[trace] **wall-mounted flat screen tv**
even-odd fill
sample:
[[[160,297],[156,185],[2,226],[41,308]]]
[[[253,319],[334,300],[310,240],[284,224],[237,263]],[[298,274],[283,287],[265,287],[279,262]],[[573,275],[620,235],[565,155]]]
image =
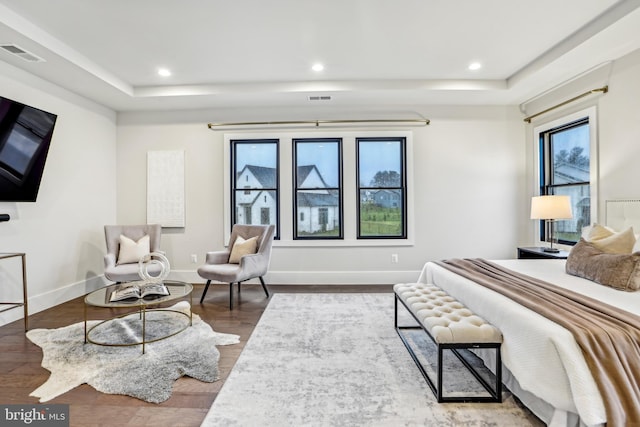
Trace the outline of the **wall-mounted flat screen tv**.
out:
[[[57,115],[5,98],[0,97],[0,201],[12,201],[35,202],[40,185]]]

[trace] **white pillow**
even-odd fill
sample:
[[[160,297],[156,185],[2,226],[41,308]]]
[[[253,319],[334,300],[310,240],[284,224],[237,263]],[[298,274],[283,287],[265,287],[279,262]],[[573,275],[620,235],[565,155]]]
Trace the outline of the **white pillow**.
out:
[[[117,264],[136,263],[143,257],[150,253],[150,239],[149,235],[145,235],[136,242],[129,238],[121,234],[119,239],[120,243]]]
[[[582,232],[582,238],[589,242],[595,240],[611,236],[611,235],[615,234],[615,230],[609,227],[600,225],[600,224],[595,223],[590,226],[583,227]]]
[[[631,254],[636,242],[635,236],[631,227],[630,227],[625,230],[618,233],[614,233],[605,237],[594,239],[591,242],[594,246],[606,253],[623,254]]]
[[[229,260],[229,264],[230,263],[238,264],[242,256],[256,253],[257,249],[257,236],[246,240],[240,236],[238,236],[235,241],[232,248]]]

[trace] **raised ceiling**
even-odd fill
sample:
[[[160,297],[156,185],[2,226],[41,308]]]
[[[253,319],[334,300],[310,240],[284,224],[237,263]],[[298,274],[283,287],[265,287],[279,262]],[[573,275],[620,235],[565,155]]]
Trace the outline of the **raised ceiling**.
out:
[[[31,63],[0,49],[0,59],[117,111],[235,108],[311,108],[310,103],[319,102],[344,109],[379,106],[390,110],[423,105],[515,105],[593,68],[640,48],[640,0],[539,0],[528,3],[510,0],[269,0],[101,0],[0,0],[0,44],[13,44],[46,60]],[[172,75],[164,78],[156,74],[159,67],[170,68]],[[310,96],[331,96],[330,101],[309,101]],[[310,68],[317,62],[325,64],[323,72],[315,72]],[[472,72],[467,65],[477,60],[483,67]]]

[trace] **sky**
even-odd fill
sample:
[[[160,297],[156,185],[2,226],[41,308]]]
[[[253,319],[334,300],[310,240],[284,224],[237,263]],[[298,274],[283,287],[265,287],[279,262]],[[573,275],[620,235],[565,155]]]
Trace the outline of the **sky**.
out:
[[[297,162],[298,166],[316,165],[317,168],[325,182],[330,187],[339,187],[339,144],[336,142],[330,142],[324,141],[322,142],[312,142],[298,143],[296,149]]]
[[[401,145],[399,141],[378,141],[360,141],[359,146],[359,169],[361,185],[368,185],[377,172],[390,170],[400,173],[401,167]],[[297,164],[303,166],[315,164],[328,186],[337,187],[339,178],[338,170],[339,166],[338,157],[339,143],[331,141],[312,141],[297,144],[296,150]],[[276,143],[256,143],[254,144],[236,144],[237,164],[237,170],[240,171],[247,164],[251,165],[275,168],[277,164],[276,157]]]
[[[380,171],[392,171],[401,172],[401,145],[399,141],[390,141],[386,142],[377,141],[373,142],[360,142],[359,165],[360,181],[360,185],[369,185],[376,173]]]
[[[582,155],[590,158],[590,148],[589,125],[587,125],[571,128],[554,134],[553,138],[554,144],[554,153],[564,149],[570,152],[573,147],[577,146],[583,148]]]
[[[262,143],[246,144],[236,144],[236,153],[237,171],[241,171],[245,165],[261,166],[265,167],[276,168],[277,164],[277,159],[276,154],[277,152],[275,143]]]

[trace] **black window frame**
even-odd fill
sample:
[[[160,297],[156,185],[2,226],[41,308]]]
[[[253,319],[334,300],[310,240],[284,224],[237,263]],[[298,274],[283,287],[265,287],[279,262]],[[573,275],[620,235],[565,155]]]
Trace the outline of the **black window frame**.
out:
[[[408,207],[407,168],[407,137],[356,137],[355,141],[356,157],[356,195],[357,199],[356,214],[356,228],[357,226],[356,238],[360,240],[383,239],[388,240],[392,239],[399,240],[406,240],[408,235],[408,223],[407,219]],[[381,187],[361,186],[360,179],[360,142],[375,142],[384,142],[395,141],[400,143],[400,165],[401,169],[400,178],[401,182],[399,187]],[[400,235],[362,235],[361,226],[361,211],[362,205],[361,192],[363,189],[370,190],[399,190],[402,197],[401,216],[402,225]]]
[[[553,135],[567,130],[577,128],[581,126],[591,126],[589,115],[580,118],[546,130],[539,133],[539,175],[540,179],[539,186],[539,195],[556,195],[558,189],[566,188],[587,186],[590,191],[591,183],[591,179],[588,181],[579,181],[568,183],[556,184],[552,183],[554,167],[552,140]],[[539,226],[539,238],[541,242],[545,242],[549,241],[546,221],[540,219]],[[555,243],[572,246],[578,242],[564,239],[556,239]],[[589,148],[590,171],[592,163],[591,141],[589,141]],[[589,225],[588,223],[582,226]],[[574,211],[574,217],[576,216]]]
[[[343,139],[340,137],[330,138],[292,138],[292,168],[293,182],[292,186],[293,192],[292,214],[293,222],[293,240],[344,240],[344,214],[343,191]],[[298,193],[302,190],[332,190],[338,192],[338,222],[339,220],[338,234],[334,236],[329,236],[299,235],[298,227],[299,213],[304,213],[298,211]],[[324,187],[320,188],[298,187],[298,169],[297,160],[298,144],[305,144],[307,143],[333,143],[337,144],[338,166],[338,187]]]
[[[275,216],[276,220],[275,227],[274,239],[280,239],[280,139],[268,139],[262,138],[260,139],[234,139],[230,140],[230,161],[231,165],[230,172],[231,201],[230,206],[230,227],[233,228],[237,221],[236,196],[238,192],[246,193],[248,187],[237,182],[241,171],[237,170],[237,148],[242,145],[275,144],[275,155],[276,159],[275,176],[275,188],[248,188],[249,191],[273,191],[275,195]]]

